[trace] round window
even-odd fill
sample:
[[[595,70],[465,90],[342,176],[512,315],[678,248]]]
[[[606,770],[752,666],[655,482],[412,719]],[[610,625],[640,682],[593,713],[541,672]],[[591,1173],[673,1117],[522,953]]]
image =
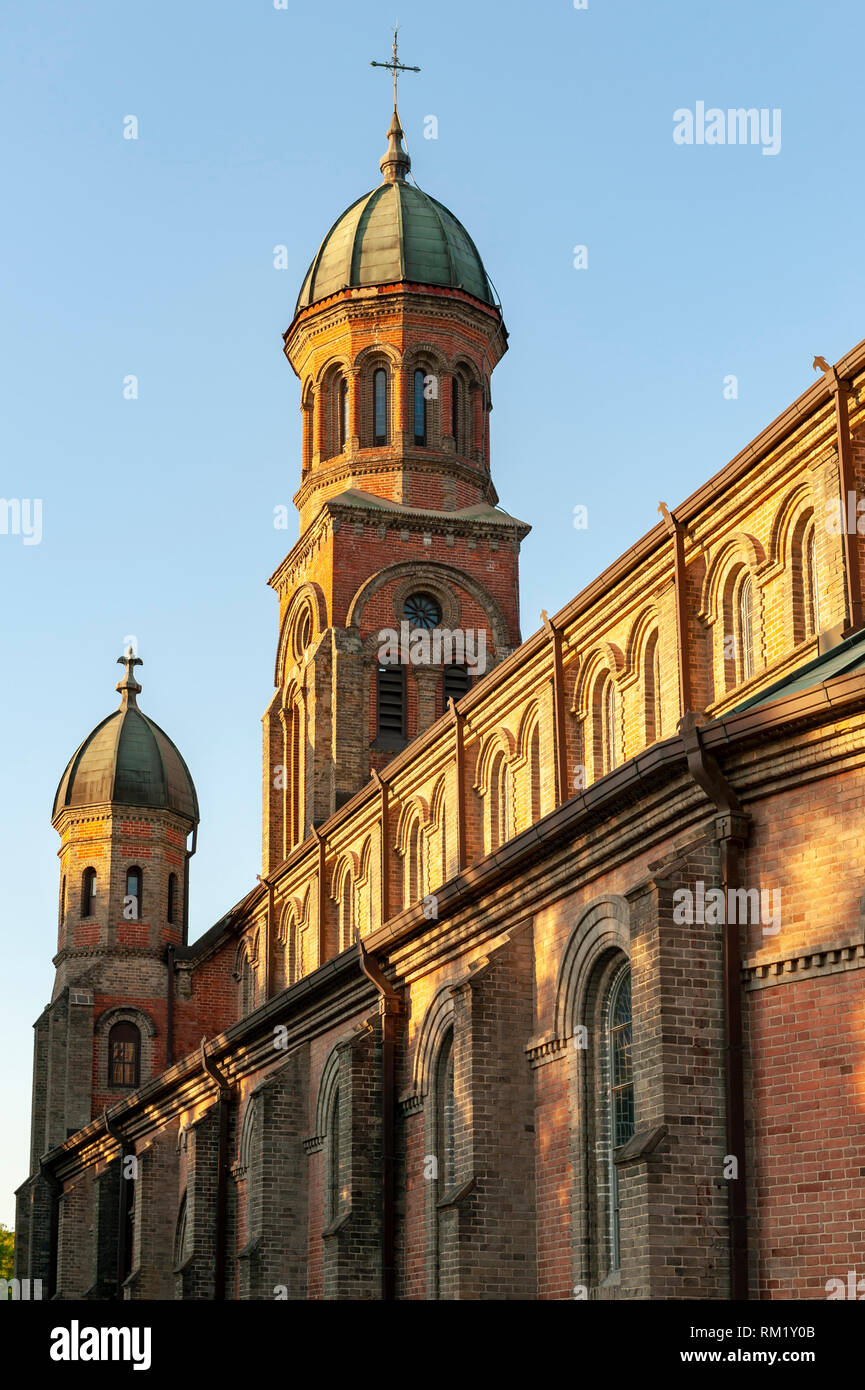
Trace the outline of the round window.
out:
[[[442,616],[442,611],[438,602],[431,594],[423,592],[412,593],[405,601],[403,612],[405,617],[413,626],[428,629],[433,629],[440,623]]]
[[[309,645],[311,638],[311,618],[309,609],[305,609],[300,616],[295,629],[293,646],[296,659],[300,659]]]

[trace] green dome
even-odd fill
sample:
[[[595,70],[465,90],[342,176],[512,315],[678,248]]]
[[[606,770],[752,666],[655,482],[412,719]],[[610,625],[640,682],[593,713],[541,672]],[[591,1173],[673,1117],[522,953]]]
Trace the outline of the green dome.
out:
[[[100,723],[81,744],[65,769],[55,796],[52,821],[65,809],[112,803],[145,808],[170,810],[196,823],[199,818],[197,796],[190,773],[179,751],[164,731],[138,709],[135,698],[141,688],[132,676],[129,666],[126,681],[117,685],[123,696],[121,706]]]
[[[294,313],[346,288],[371,286],[403,282],[460,289],[491,306],[497,302],[475,244],[457,218],[442,204],[405,180],[411,162],[401,143],[402,132],[396,113],[389,133],[390,145],[381,165],[385,181],[351,205],[338,219],[326,236],[306,274]]]

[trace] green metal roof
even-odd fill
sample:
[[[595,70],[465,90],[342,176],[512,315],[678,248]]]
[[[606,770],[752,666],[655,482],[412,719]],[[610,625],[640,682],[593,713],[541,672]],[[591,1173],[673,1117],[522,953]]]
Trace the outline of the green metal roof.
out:
[[[79,747],[63,774],[54,801],[52,820],[65,808],[111,803],[172,810],[196,822],[199,818],[197,796],[189,770],[175,745],[161,729],[134,705],[115,711],[100,723]]]
[[[461,289],[486,304],[497,304],[479,253],[464,227],[444,205],[403,179],[383,183],[350,206],[333,225],[321,245],[304,279],[295,312],[346,288],[405,282]]]
[[[813,688],[836,676],[865,669],[865,632],[860,631],[762,691],[744,701],[731,712],[737,712],[757,707],[795,693]]]

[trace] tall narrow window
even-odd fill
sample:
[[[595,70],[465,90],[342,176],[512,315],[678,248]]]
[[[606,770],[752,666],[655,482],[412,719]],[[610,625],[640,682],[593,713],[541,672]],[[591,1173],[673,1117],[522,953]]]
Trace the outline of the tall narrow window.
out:
[[[403,741],[405,737],[405,671],[403,665],[384,665],[377,668],[377,725],[378,737],[381,741],[394,745]]]
[[[334,1092],[330,1113],[328,1157],[328,1221],[333,1222],[339,1214],[340,1198],[340,1102],[339,1087]]]
[[[384,368],[379,368],[374,372],[373,382],[374,445],[384,445],[388,443],[388,412],[387,408],[388,384],[387,373]]]
[[[176,923],[177,903],[177,875],[171,872],[168,879],[167,896],[167,910],[166,914],[168,923],[172,925]]]
[[[138,867],[131,867],[127,870],[126,881],[126,889],[124,901],[123,914],[127,919],[134,920],[140,919],[142,915],[142,870]]]
[[[635,1114],[632,1054],[631,974],[629,966],[619,976],[612,989],[608,1008],[607,1041],[609,1084],[608,1089],[610,1229],[611,1267],[620,1268],[620,1230],[618,1177],[614,1157],[615,1151],[634,1137]]]
[[[97,882],[97,874],[95,868],[89,867],[84,872],[82,879],[81,916],[85,918],[92,916],[95,911],[95,906]]]
[[[816,530],[813,523],[806,534],[804,548],[804,568],[806,584],[806,601],[805,606],[806,636],[811,637],[819,631],[819,599],[817,563]]]
[[[452,380],[452,423],[451,430],[454,440],[456,453],[464,452],[460,421],[461,402],[460,398],[461,388],[459,378],[454,376]]]
[[[451,698],[456,702],[469,691],[471,679],[468,669],[464,666],[451,664],[444,667],[443,676],[443,713],[448,711],[448,702]]]
[[[611,676],[608,676],[603,686],[601,702],[602,734],[602,773],[606,774],[616,767],[616,695],[615,686]]]
[[[645,722],[645,742],[647,746],[660,737],[660,723],[658,705],[660,671],[658,654],[659,646],[657,632],[652,632],[646,644],[644,659],[644,700]]]
[[[349,385],[347,377],[342,377],[339,384],[338,397],[339,429],[338,428],[339,451],[344,453],[349,437]]]
[[[740,587],[738,599],[738,614],[740,661],[740,672],[742,681],[747,681],[753,675],[754,665],[753,640],[753,603],[752,584],[750,576],[746,575]]]
[[[111,1027],[108,1038],[109,1069],[108,1082],[110,1087],[135,1087],[139,1084],[140,1072],[140,1051],[141,1041],[139,1029],[130,1021],[119,1021]]]
[[[417,369],[414,374],[413,411],[413,418],[414,442],[416,446],[425,446],[427,442],[427,405],[425,393],[426,374],[422,369]]]
[[[59,924],[62,925],[65,919],[66,905],[66,878],[64,874],[61,880],[61,885],[59,911]]]
[[[440,1198],[454,1186],[456,1174],[455,1151],[455,1091],[453,1029],[449,1029],[440,1051],[436,1079],[436,1126],[438,1169],[438,1191]]]

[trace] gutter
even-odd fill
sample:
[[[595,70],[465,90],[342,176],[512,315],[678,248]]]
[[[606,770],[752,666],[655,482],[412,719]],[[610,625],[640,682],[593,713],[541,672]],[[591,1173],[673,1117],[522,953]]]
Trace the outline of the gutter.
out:
[[[727,1178],[730,1276],[730,1301],[748,1300],[748,1252],[744,1078],[744,1048],[739,925],[725,922],[723,934],[723,993],[725,1036],[725,1112],[727,1155],[734,1158],[737,1166],[735,1176]],[[743,812],[733,789],[724,776],[714,756],[703,747],[695,716],[690,714],[681,720],[679,727],[687,758],[688,770],[696,783],[716,806],[715,833],[721,856],[721,884],[726,904],[729,887],[740,887],[741,856],[751,828],[751,817]]]
[[[402,998],[385,977],[374,957],[368,955],[360,938],[358,944],[360,968],[378,990],[382,1032],[382,1185],[381,1219],[382,1243],[381,1295],[384,1301],[395,1300],[395,1108],[395,1056],[398,1022],[403,1010]]]
[[[124,1186],[124,1165],[127,1154],[126,1143],[121,1131],[110,1120],[107,1107],[103,1110],[103,1120],[106,1131],[119,1147],[118,1208],[117,1216],[118,1224],[116,1260],[116,1289],[115,1296],[118,1301],[122,1301],[127,1264],[131,1265],[131,1253],[127,1248],[127,1211]]]
[[[218,1088],[217,1111],[218,1127],[215,1253],[214,1262],[214,1301],[225,1301],[227,1178],[228,1141],[228,1126],[232,1095],[231,1088],[225,1076],[208,1056],[206,1039],[202,1038],[199,1055],[203,1069],[214,1081]]]

